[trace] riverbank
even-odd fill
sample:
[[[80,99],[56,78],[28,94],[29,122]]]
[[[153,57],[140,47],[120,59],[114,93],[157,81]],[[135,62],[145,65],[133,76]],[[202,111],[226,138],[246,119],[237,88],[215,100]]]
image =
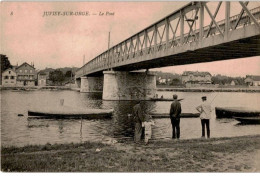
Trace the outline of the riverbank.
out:
[[[260,87],[249,87],[245,88],[235,87],[219,88],[212,88],[202,87],[186,88],[158,88],[157,86],[157,91],[166,91],[183,92],[243,92],[256,93],[260,93]]]
[[[173,87],[157,86],[156,90],[159,91],[186,92],[240,92],[259,93],[260,91],[260,87],[244,87],[246,86],[241,87],[237,86],[239,87],[234,86],[232,87],[195,87],[191,88],[179,87]],[[67,90],[80,91],[80,88],[76,88],[75,86],[69,87],[71,86],[45,86],[37,87],[39,86],[25,87],[13,87],[15,86],[10,87],[6,87],[0,86],[0,90],[6,90],[23,91],[42,90]]]
[[[77,90],[76,88],[72,88],[67,86],[43,86],[39,87],[41,86],[21,87],[2,87],[4,86],[0,87],[0,90],[6,90],[21,91],[27,91],[42,90]]]
[[[228,138],[197,139],[183,140],[160,140],[152,141],[146,146],[141,144],[136,145],[131,141],[123,143],[99,143],[87,142],[79,144],[58,144],[50,145],[50,144],[35,146],[27,146],[18,148],[14,147],[2,147],[1,152],[1,163],[2,171],[7,172],[260,172],[260,135],[248,136]]]

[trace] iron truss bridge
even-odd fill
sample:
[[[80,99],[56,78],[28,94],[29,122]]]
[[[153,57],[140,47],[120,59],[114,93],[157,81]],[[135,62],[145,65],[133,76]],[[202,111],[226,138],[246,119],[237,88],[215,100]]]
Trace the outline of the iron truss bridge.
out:
[[[191,2],[167,16],[130,37],[97,56],[77,70],[75,78],[77,79],[83,76],[101,75],[104,70],[129,71],[169,66],[180,65],[204,62],[248,57],[260,55],[259,43],[260,29],[259,18],[260,20],[260,6],[249,9],[250,2],[216,2],[216,7],[209,9],[209,2]],[[237,3],[241,8],[237,15],[231,16],[231,3]],[[210,21],[204,26],[206,14]],[[222,21],[216,21],[217,17],[223,15]]]

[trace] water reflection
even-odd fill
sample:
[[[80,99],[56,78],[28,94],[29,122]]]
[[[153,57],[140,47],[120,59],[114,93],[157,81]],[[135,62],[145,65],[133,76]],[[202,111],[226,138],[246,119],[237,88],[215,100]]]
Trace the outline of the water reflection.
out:
[[[20,146],[28,144],[63,143],[75,142],[94,141],[107,141],[114,139],[120,141],[133,140],[134,130],[134,126],[133,119],[127,116],[132,113],[133,106],[138,102],[134,101],[102,101],[102,94],[98,93],[81,93],[73,91],[35,91],[21,92],[1,91],[1,97],[2,104],[1,113],[1,137],[2,145],[15,145]],[[64,99],[64,105],[69,106],[83,108],[113,108],[114,112],[111,119],[98,119],[94,120],[78,119],[57,119],[28,119],[27,113],[28,109],[35,107],[48,106],[56,106],[60,99]],[[260,94],[256,93],[220,93],[216,96],[216,93],[199,93],[182,92],[178,93],[179,98],[183,98],[182,105],[183,112],[192,113],[196,112],[195,108],[201,101],[201,96],[207,94],[210,100],[216,97],[211,106],[235,106],[252,107],[260,109],[259,104]],[[211,129],[212,137],[223,137],[256,134],[260,134],[260,125],[240,125],[235,119],[216,119],[214,112],[212,112]],[[181,119],[180,125],[181,129],[181,138],[186,139],[193,138],[197,138],[201,136],[201,126],[199,118],[191,118],[189,119]],[[155,119],[155,124],[152,137],[154,139],[166,139],[171,137],[171,125],[170,121],[167,117],[166,119]],[[142,101],[143,110],[147,113],[168,113],[169,111],[171,102],[164,102]],[[163,95],[166,98],[171,98],[174,92],[158,92],[159,96]],[[17,114],[23,114],[24,116],[18,117]]]

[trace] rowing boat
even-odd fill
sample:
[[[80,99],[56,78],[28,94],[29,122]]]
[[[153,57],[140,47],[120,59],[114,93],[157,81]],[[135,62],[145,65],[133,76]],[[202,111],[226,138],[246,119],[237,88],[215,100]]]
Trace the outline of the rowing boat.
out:
[[[243,107],[225,107],[227,108],[221,107],[216,107],[215,110],[217,119],[218,118],[233,118],[234,116],[239,117],[249,117],[260,116],[260,111],[255,109],[251,109]]]
[[[181,113],[180,118],[197,118],[201,115],[199,113]],[[155,114],[149,114],[154,118],[170,118],[170,117],[169,113],[159,113],[161,114],[157,113],[153,113]]]
[[[243,124],[260,124],[260,116],[256,116],[258,117],[234,117],[236,120]]]
[[[174,99],[170,98],[152,98],[148,100],[155,101],[174,101]],[[182,101],[184,99],[178,99],[178,101]]]
[[[111,118],[113,113],[113,109],[95,109],[87,108],[85,109],[72,107],[64,106],[61,106],[53,108],[48,108],[44,107],[39,109],[29,109],[28,112],[28,118],[44,118],[59,119],[57,118],[64,119],[78,119],[82,118],[87,119],[98,119]]]

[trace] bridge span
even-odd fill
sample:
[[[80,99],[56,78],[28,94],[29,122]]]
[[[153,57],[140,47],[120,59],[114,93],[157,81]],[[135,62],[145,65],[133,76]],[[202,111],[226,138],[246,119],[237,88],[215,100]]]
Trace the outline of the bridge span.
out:
[[[219,2],[213,11],[209,9],[208,2],[190,2],[188,4],[139,32],[107,50],[90,61],[77,70],[75,78],[80,86],[82,92],[86,92],[98,90],[103,90],[103,99],[113,100],[126,99],[145,99],[154,96],[156,87],[155,76],[148,72],[144,73],[137,73],[129,72],[136,70],[188,64],[240,58],[255,56],[260,56],[260,51],[259,47],[260,39],[260,6],[249,9],[248,4],[252,2],[235,2],[241,4],[241,11],[236,15],[230,17],[231,9],[231,2]],[[224,19],[220,21],[215,21],[218,14],[224,12],[219,9],[224,6],[225,11],[224,14]],[[211,21],[208,25],[204,25],[206,13],[210,17]],[[196,25],[197,21],[200,24]]]

